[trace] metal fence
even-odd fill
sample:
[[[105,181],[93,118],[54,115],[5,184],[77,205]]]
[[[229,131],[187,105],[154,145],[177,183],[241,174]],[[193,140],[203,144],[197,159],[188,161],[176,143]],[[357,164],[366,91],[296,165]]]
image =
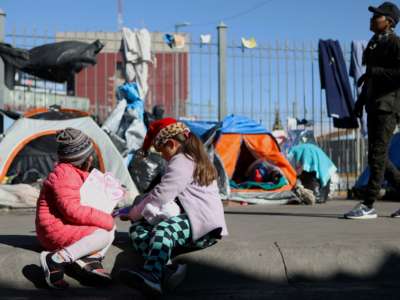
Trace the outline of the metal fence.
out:
[[[320,84],[317,43],[298,43],[286,41],[260,42],[255,49],[243,48],[240,41],[230,41],[223,45],[214,39],[208,45],[197,42],[194,37],[187,36],[185,50],[160,50],[152,68],[149,81],[150,91],[146,101],[152,106],[156,104],[166,105],[165,91],[171,91],[173,102],[170,114],[178,113],[182,117],[201,120],[217,120],[221,102],[221,89],[226,91],[225,109],[227,114],[234,114],[247,116],[259,122],[271,131],[278,116],[285,129],[288,118],[304,119],[309,121],[309,129],[313,131],[318,143],[333,160],[337,166],[341,179],[340,189],[345,190],[353,185],[354,180],[365,166],[365,141],[360,137],[359,130],[339,130],[334,128],[331,120],[327,115],[325,95]],[[14,29],[6,35],[6,41],[16,47],[27,48],[55,41],[55,37],[45,32],[39,34],[35,31],[18,33]],[[121,76],[118,63],[107,68],[116,68],[109,89],[115,90]],[[108,99],[93,112],[103,111],[107,115],[111,109],[109,103],[116,103]],[[227,53],[224,59],[226,70],[220,70],[221,56],[219,52],[221,45]],[[347,64],[350,54],[348,45],[342,45]],[[119,39],[111,37],[104,42],[118,46]],[[56,93],[56,89],[50,89],[52,83],[48,83],[45,92]],[[158,40],[153,42],[153,46],[159,48],[162,41]],[[114,92],[106,91],[107,97],[115,98]],[[172,71],[168,73],[165,71],[167,64]],[[185,56],[177,56],[182,51],[188,54]],[[171,59],[166,58],[167,53],[172,53]],[[224,77],[221,82],[221,73],[225,71]]]
[[[341,181],[339,186],[339,190],[346,190],[352,187],[357,177],[365,167],[366,161],[366,152],[365,141],[360,134],[360,130],[340,130],[333,127],[332,119],[328,117],[327,112],[325,93],[321,88],[318,59],[318,49],[317,42],[311,43],[300,43],[285,41],[277,41],[266,43],[259,43],[256,48],[252,49],[243,48],[239,41],[230,41],[226,46],[226,84],[227,96],[226,110],[228,114],[237,114],[247,116],[261,123],[268,129],[272,130],[278,118],[286,130],[288,118],[300,120],[307,120],[310,125],[298,127],[311,129],[320,145],[337,166]],[[204,45],[192,42],[190,48],[190,96],[187,110],[190,116],[198,116],[199,119],[214,120],[218,119],[219,100],[218,87],[218,43]],[[350,45],[342,45],[345,59],[348,66],[350,61]],[[352,81],[350,82],[356,98],[356,90]]]

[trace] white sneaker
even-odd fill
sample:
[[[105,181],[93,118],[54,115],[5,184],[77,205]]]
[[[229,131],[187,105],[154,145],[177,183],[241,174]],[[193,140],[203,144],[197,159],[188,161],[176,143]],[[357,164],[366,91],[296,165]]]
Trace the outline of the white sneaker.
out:
[[[359,203],[351,210],[348,213],[344,214],[344,217],[348,219],[375,219],[378,217],[376,212],[374,208],[370,208],[365,205],[361,203]]]
[[[395,218],[400,218],[400,209],[399,209],[390,215],[392,216],[390,217]]]

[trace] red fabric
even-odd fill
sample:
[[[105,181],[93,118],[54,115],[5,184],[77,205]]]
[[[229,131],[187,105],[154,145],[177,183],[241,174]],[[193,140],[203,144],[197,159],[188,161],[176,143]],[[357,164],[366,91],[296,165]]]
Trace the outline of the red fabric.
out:
[[[152,122],[149,126],[148,130],[146,134],[142,148],[144,151],[148,151],[150,148],[154,139],[160,131],[161,130],[169,125],[176,123],[177,123],[177,120],[173,118],[163,118],[163,119]]]
[[[89,174],[67,163],[59,163],[49,175],[44,183],[37,203],[36,218],[36,231],[38,240],[46,250],[53,251],[70,245],[100,228],[110,231],[114,225],[114,221],[112,216],[101,211],[87,206],[80,205],[80,189],[83,183]]]
[[[268,134],[247,134],[243,135],[239,134],[222,134],[218,140],[215,149],[222,161],[225,169],[230,179],[232,177],[235,171],[242,141],[243,140],[248,148],[253,154],[255,159],[261,158],[273,163],[276,166],[283,172],[289,184],[270,192],[278,192],[292,189],[296,182],[296,172],[281,152],[274,138]],[[234,189],[231,191],[247,193],[248,192],[256,192],[261,191],[265,192],[265,190],[259,189],[243,189],[238,190]]]

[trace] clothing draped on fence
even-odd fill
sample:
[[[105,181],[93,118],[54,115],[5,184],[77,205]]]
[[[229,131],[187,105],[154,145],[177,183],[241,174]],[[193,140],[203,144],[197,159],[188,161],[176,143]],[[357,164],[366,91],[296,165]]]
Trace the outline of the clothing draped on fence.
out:
[[[319,53],[319,64],[320,70],[321,88],[325,89],[327,104],[328,116],[333,117],[333,123],[335,128],[358,128],[358,124],[356,118],[353,113],[354,101],[349,81],[349,77],[344,58],[339,42],[332,40],[320,40],[318,49]]]

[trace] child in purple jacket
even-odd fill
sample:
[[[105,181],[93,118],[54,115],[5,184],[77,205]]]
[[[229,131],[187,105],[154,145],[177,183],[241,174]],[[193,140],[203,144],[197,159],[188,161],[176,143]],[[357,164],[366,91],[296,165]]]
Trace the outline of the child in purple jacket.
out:
[[[138,205],[134,205],[129,214],[130,219],[134,222],[129,231],[134,248],[143,256],[145,261],[143,267],[121,271],[121,278],[128,284],[154,294],[161,294],[163,277],[168,270],[167,265],[170,261],[173,250],[180,247],[202,249],[215,242],[215,240],[227,234],[223,208],[216,180],[217,173],[212,163],[209,159],[202,143],[184,124],[172,118],[167,118],[150,123],[142,149],[145,154],[152,145],[168,162],[166,172],[161,181]],[[178,203],[181,211],[179,215],[171,217],[153,225],[147,222],[164,206],[175,201]]]

